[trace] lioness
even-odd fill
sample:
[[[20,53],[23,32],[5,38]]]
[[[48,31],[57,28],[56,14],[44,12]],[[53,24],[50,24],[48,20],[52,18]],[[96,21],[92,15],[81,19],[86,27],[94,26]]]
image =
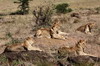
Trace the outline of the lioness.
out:
[[[80,26],[81,27],[77,28],[77,30],[83,32],[87,34],[91,34],[91,30],[95,25],[95,23],[88,23],[88,24]]]
[[[66,35],[67,33],[60,31],[60,26],[62,24],[58,21],[56,22],[54,22],[53,26],[50,28],[42,28],[36,31],[35,36],[38,38],[55,38],[60,39],[64,39],[66,38],[62,35]]]
[[[75,55],[81,55],[81,53],[84,53],[84,49],[86,41],[85,40],[81,40],[73,47],[68,47],[70,46],[64,47],[62,47],[58,49],[58,53],[61,54],[71,53],[75,53]]]
[[[40,38],[51,38],[51,30],[50,29],[42,28],[38,30],[37,30],[35,34],[35,37]]]
[[[23,51],[30,50],[34,50],[43,51],[38,48],[32,46],[33,43],[35,42],[33,38],[29,37],[28,38],[27,37],[23,43],[21,43],[9,45],[6,47],[5,51]]]
[[[68,47],[70,46],[64,47],[62,47],[58,49],[58,54],[62,55],[63,53],[63,55],[66,54],[71,53],[75,53],[75,55],[85,55],[97,57],[97,56],[90,54],[84,52],[84,49],[86,45],[86,40],[81,40],[73,47]]]

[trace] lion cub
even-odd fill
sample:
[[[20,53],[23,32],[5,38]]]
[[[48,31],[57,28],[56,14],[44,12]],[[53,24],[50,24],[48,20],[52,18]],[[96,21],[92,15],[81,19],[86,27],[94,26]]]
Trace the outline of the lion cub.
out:
[[[28,38],[27,37],[23,43],[21,43],[9,45],[6,47],[5,51],[22,51],[31,50],[35,50],[42,51],[40,49],[32,46],[33,43],[35,42],[33,38],[29,37]]]
[[[88,23],[88,24],[80,26],[81,27],[77,28],[77,30],[83,32],[87,34],[91,34],[91,30],[95,25],[95,23]]]
[[[75,53],[75,55],[82,55],[83,52],[84,54],[84,49],[86,41],[85,40],[81,40],[73,47],[68,47],[70,46],[64,47],[62,47],[58,49],[58,54],[62,54],[60,55],[64,54],[63,55],[67,53]]]

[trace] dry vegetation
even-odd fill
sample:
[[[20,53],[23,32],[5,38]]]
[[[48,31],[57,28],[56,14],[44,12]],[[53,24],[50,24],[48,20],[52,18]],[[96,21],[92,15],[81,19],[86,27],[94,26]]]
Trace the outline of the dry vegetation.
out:
[[[26,37],[34,37],[35,32],[33,31],[35,24],[35,18],[32,13],[33,11],[36,7],[44,4],[44,5],[52,3],[56,4],[60,3],[64,3],[67,2],[73,10],[73,12],[66,14],[62,14],[60,17],[58,14],[58,16],[54,14],[53,17],[54,18],[60,18],[62,22],[62,28],[61,26],[62,31],[67,32],[69,34],[67,39],[65,40],[52,39],[40,38],[35,38],[35,42],[36,41],[34,45],[38,47],[48,53],[51,54],[55,53],[55,49],[56,51],[59,47],[68,46],[73,46],[81,39],[85,39],[87,40],[87,44],[85,48],[85,52],[100,57],[100,10],[98,14],[95,9],[95,8],[100,7],[100,0],[34,0],[30,2],[30,9],[29,14],[25,15],[8,15],[11,13],[16,11],[17,9],[18,4],[14,4],[13,2],[17,0],[0,0],[0,45],[6,44],[10,44],[14,41],[15,43],[23,41]],[[88,23],[92,23],[91,22],[96,24],[93,28],[91,32],[93,34],[86,34],[75,30],[79,27]],[[78,13],[79,18],[70,15],[73,13]],[[11,39],[12,36],[14,40]],[[2,51],[1,49],[0,51]]]

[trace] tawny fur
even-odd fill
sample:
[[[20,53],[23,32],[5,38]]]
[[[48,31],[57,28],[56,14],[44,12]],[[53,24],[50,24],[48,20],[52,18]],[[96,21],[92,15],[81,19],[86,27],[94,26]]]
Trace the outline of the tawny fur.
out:
[[[73,47],[68,47],[70,46],[66,47],[62,47],[58,49],[58,52],[61,53],[66,52],[71,53],[75,53],[76,55],[80,55],[80,52],[84,52],[85,40],[81,40]]]
[[[51,33],[50,29],[43,28],[36,31],[36,37],[39,38],[51,38],[50,31]]]
[[[67,39],[65,37],[59,34],[52,34],[52,38],[57,39]]]
[[[91,33],[92,28],[95,26],[95,23],[88,23],[88,24],[80,26],[81,27],[77,28],[77,32],[78,31],[88,34],[92,34]]]
[[[73,47],[68,47],[70,46],[64,47],[62,47],[58,49],[58,51],[60,54],[64,52],[69,53],[75,53],[75,55],[85,55],[97,57],[95,55],[89,54],[84,52],[84,49],[86,45],[86,40],[81,40]]]
[[[35,42],[33,38],[29,37],[27,38],[26,39],[23,43],[21,43],[9,45],[6,47],[5,51],[25,51],[25,49],[23,48],[25,48],[30,51],[30,50],[34,50],[43,51],[38,48],[32,46],[33,43]]]
[[[61,31],[60,28],[61,24],[58,20],[56,23],[55,21],[52,27],[47,29],[48,28],[44,28],[37,30],[35,36],[38,38],[52,38],[61,39],[65,39],[65,35],[67,35],[67,33]]]

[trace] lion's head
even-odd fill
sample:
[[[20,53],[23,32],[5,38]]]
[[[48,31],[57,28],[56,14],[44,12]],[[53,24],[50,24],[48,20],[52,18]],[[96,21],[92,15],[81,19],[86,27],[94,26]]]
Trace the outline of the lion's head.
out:
[[[31,37],[27,37],[25,41],[25,44],[27,44],[31,45],[35,42],[33,38]]]

